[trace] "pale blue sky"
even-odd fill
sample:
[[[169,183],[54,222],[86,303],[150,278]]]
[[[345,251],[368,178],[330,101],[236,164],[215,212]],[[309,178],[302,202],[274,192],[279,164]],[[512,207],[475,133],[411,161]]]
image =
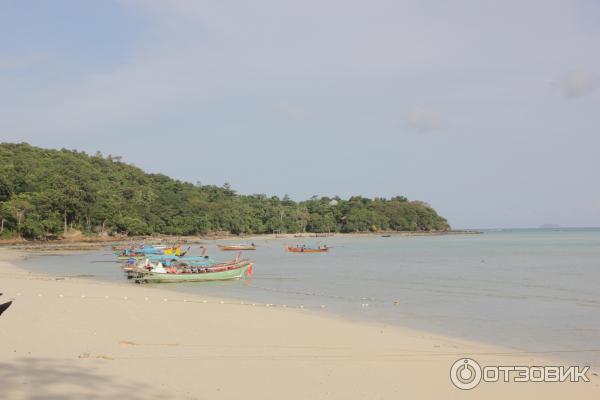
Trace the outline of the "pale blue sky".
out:
[[[552,223],[568,226],[600,226],[600,24],[600,1],[490,1],[306,0],[302,1],[102,0],[0,0],[0,141],[26,141],[42,147],[67,148],[117,155],[147,170],[194,182],[221,184],[228,181],[241,193],[289,194],[298,200],[317,195],[405,196],[429,202],[456,227],[524,227]]]

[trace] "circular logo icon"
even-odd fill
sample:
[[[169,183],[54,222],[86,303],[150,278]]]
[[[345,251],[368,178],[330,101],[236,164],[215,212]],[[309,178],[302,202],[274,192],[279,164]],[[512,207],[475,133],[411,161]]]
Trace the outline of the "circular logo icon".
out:
[[[456,361],[455,361],[451,368],[450,377],[453,384],[458,388],[464,390],[472,389],[480,383],[482,376],[482,371],[480,365],[475,360],[468,358],[462,358]]]

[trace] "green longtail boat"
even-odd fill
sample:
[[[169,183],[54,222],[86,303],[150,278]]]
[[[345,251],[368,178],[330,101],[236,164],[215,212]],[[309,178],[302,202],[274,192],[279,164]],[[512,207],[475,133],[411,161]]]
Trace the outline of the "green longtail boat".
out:
[[[225,280],[240,279],[246,275],[251,276],[253,272],[253,263],[248,259],[243,259],[224,263],[214,264],[206,267],[186,268],[168,268],[166,272],[161,272],[149,271],[142,268],[137,268],[128,272],[129,277],[137,283],[164,283],[187,282],[195,282]]]

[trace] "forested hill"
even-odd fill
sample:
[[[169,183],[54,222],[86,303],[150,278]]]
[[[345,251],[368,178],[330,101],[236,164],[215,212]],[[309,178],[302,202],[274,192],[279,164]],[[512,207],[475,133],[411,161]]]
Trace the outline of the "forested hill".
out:
[[[0,143],[0,212],[2,237],[50,238],[62,236],[65,230],[76,229],[88,234],[103,234],[124,233],[132,235],[153,234],[190,235],[219,231],[226,231],[237,234],[284,232],[356,232],[386,230],[448,230],[450,225],[427,204],[419,201],[410,201],[400,196],[391,199],[355,197],[346,200],[324,197],[295,203],[286,196],[281,199],[264,195],[239,195],[226,184],[222,187],[210,185],[202,186],[176,180],[160,174],[149,174],[134,166],[121,162],[119,157],[104,157],[99,153],[93,156],[78,151],[42,149],[25,144]]]

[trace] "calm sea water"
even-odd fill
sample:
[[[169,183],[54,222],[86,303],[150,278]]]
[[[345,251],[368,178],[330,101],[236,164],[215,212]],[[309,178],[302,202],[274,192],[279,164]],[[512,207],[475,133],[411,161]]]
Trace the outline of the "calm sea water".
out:
[[[489,232],[479,235],[466,235],[422,237],[390,237],[333,238],[255,241],[259,250],[246,253],[255,260],[254,277],[239,281],[166,285],[160,287],[172,290],[257,302],[319,309],[345,318],[378,321],[510,347],[518,350],[552,352],[547,355],[600,367],[600,229],[581,230],[522,230]],[[76,255],[33,256],[21,264],[29,269],[63,276],[88,275],[101,279],[126,281],[117,263],[106,262],[114,259],[109,250]],[[283,245],[297,243],[309,244],[326,243],[333,249],[327,254],[293,254],[284,252]],[[235,253],[218,252],[215,245],[209,245],[209,253],[219,259],[232,258]]]

